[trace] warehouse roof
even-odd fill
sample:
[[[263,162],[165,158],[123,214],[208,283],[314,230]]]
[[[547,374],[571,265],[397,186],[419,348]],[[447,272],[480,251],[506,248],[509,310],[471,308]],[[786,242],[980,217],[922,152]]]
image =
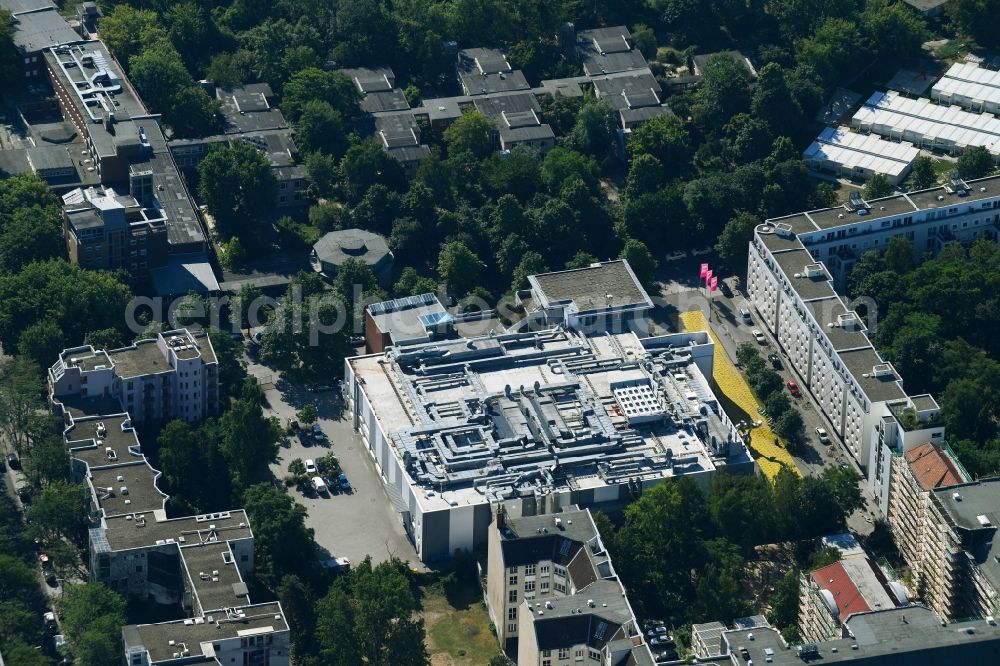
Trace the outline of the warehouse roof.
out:
[[[583,268],[560,271],[529,276],[529,281],[543,308],[559,304],[573,304],[579,312],[597,311],[634,306],[652,307],[652,302],[625,259],[591,264]]]
[[[80,35],[74,31],[59,13],[55,5],[40,0],[36,2],[13,2],[5,0],[0,4],[0,8],[10,11],[14,15],[14,44],[26,53],[36,53],[52,46],[82,41]]]
[[[846,168],[861,168],[871,172],[881,173],[898,178],[908,170],[920,152],[909,142],[892,142],[873,135],[864,135],[852,132],[846,127],[828,128],[823,129],[817,138],[803,153],[803,160],[823,167],[831,164]]]

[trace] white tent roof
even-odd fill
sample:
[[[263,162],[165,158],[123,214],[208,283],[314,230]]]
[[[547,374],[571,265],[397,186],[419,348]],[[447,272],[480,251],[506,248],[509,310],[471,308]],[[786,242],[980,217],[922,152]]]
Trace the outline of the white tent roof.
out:
[[[804,151],[803,156],[806,161],[821,161],[853,168],[859,167],[869,171],[881,173],[891,176],[899,176],[907,170],[920,152],[911,143],[887,141],[876,136],[858,134],[845,127],[824,129],[813,143]]]

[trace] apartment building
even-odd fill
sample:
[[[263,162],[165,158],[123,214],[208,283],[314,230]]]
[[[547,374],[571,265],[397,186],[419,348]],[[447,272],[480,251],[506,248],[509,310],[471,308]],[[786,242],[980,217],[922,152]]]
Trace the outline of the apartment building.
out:
[[[948,617],[948,604],[942,597],[942,587],[930,582],[937,580],[943,552],[940,548],[930,548],[930,543],[937,540],[937,535],[931,535],[928,517],[931,510],[931,492],[936,489],[970,482],[971,478],[945,443],[937,444],[929,442],[901,454],[895,454],[892,459],[892,476],[888,520],[898,550],[910,567],[913,592],[938,613]]]
[[[151,173],[133,172],[131,194],[118,194],[113,188],[101,186],[75,189],[63,196],[63,231],[70,261],[91,270],[114,270],[123,269],[141,279],[148,279],[150,270],[166,265],[168,253],[167,217],[149,203],[148,196],[152,190]],[[145,203],[136,197],[145,198]]]
[[[738,666],[753,664],[771,664],[775,666],[801,666],[805,664],[832,664],[847,663],[866,666],[939,666],[943,664],[992,664],[1000,647],[1000,628],[992,618],[946,623],[930,609],[921,605],[854,613],[844,620],[841,634],[832,640],[819,643],[790,646],[776,629],[768,627],[739,628],[722,632],[720,655],[714,663]]]
[[[158,488],[159,473],[144,455],[129,412],[121,410],[121,397],[109,390],[119,378],[90,373],[102,365],[114,375],[123,365],[116,351],[93,352],[67,366],[64,358],[81,350],[67,350],[50,371],[50,398],[53,411],[64,419],[63,441],[71,458],[73,479],[86,484],[90,492],[93,522],[87,539],[90,580],[103,583],[137,603],[179,608],[184,617],[169,622],[123,626],[124,662],[131,666],[156,666],[168,664],[289,664],[289,629],[279,603],[251,604],[246,581],[254,568],[254,537],[246,511],[239,509],[169,518],[165,507],[169,497]],[[170,341],[189,332],[176,330],[161,337],[171,350]],[[70,382],[83,386],[83,390],[70,390]]]
[[[883,514],[888,513],[891,460],[894,452],[903,452],[927,442],[943,442],[944,435],[938,405],[931,395],[908,395],[896,370],[871,346],[867,330],[851,304],[840,297],[835,287],[843,285],[851,268],[864,251],[884,249],[893,237],[905,237],[913,244],[915,259],[941,249],[949,241],[971,241],[979,237],[996,238],[1000,215],[1000,176],[967,183],[956,176],[943,186],[867,202],[856,193],[842,206],[772,219],[757,227],[750,246],[747,274],[747,292],[760,326],[768,329],[785,352],[802,385],[812,393],[829,425],[843,440],[847,450],[863,468]]]
[[[854,613],[882,610],[909,603],[900,583],[888,580],[881,568],[862,553],[851,556],[802,576],[800,600],[799,625],[803,639],[808,642],[819,642],[841,637],[843,622]]]
[[[12,40],[16,53],[14,63],[26,82],[30,84],[39,81],[44,81],[46,74],[44,51],[53,46],[82,41],[80,34],[73,30],[63,17],[59,14],[59,8],[49,0],[0,0],[0,10],[10,12],[12,20]]]
[[[218,362],[208,336],[203,332],[193,333],[184,328],[157,334],[155,339],[142,340],[124,348],[113,350],[96,350],[90,345],[65,350],[48,372],[49,392],[55,406],[78,400],[97,398],[111,399],[119,405],[119,411],[128,412],[135,423],[178,418],[188,421],[196,421],[219,414]]]
[[[502,646],[519,666],[558,666],[584,663],[605,666],[653,664],[653,660],[589,510],[570,507],[557,514],[512,517],[501,503],[490,527],[488,543],[487,606]]]

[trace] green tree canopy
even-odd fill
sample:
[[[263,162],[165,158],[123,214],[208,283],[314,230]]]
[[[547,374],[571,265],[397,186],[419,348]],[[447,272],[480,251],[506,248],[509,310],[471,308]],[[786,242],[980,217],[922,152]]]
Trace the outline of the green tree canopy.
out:
[[[493,122],[475,110],[464,114],[449,126],[444,133],[444,139],[450,155],[454,155],[466,151],[479,158],[486,157],[491,150],[493,142],[492,137],[495,130]]]
[[[983,146],[975,146],[968,149],[958,158],[956,166],[963,179],[972,179],[981,178],[990,175],[995,169],[994,158],[987,148]]]
[[[249,143],[239,142],[232,146],[212,148],[199,165],[200,184],[199,191],[215,220],[217,231],[226,238],[238,234],[242,239],[253,238],[256,224],[275,208],[277,201],[278,183],[265,156],[255,147]]]

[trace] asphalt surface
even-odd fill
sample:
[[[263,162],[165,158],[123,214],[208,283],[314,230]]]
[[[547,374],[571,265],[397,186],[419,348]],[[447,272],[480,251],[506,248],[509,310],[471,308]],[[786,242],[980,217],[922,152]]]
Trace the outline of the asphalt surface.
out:
[[[288,464],[295,459],[318,459],[331,452],[336,456],[353,489],[352,493],[309,497],[290,487],[287,492],[309,510],[306,525],[315,530],[315,540],[328,557],[347,557],[354,564],[370,554],[375,564],[394,556],[409,562],[414,568],[424,568],[417,558],[414,548],[406,536],[400,517],[389,501],[372,459],[350,420],[343,420],[342,402],[336,391],[310,393],[305,386],[286,379],[274,381],[278,373],[249,359],[248,371],[259,378],[265,391],[265,414],[277,416],[284,427],[295,417],[295,412],[310,402],[316,406],[319,416],[318,422],[329,441],[324,445],[303,446],[296,436],[288,438],[289,445],[280,449],[278,457],[270,466],[276,478],[281,479],[288,474]]]
[[[664,262],[657,276],[661,282],[660,297],[653,299],[657,306],[654,316],[658,329],[670,329],[673,315],[683,311],[698,310],[703,313],[731,359],[735,362],[737,346],[745,342],[757,345],[765,359],[769,354],[778,353],[783,367],[778,372],[784,383],[793,380],[800,386],[800,397],[788,396],[803,418],[806,441],[794,458],[798,469],[805,475],[819,475],[828,467],[847,463],[861,475],[860,468],[849,454],[828,420],[822,413],[806,388],[802,378],[795,373],[777,343],[765,328],[757,325],[755,312],[748,304],[740,284],[740,278],[726,272],[722,272],[720,282],[725,282],[732,296],[726,296],[722,288],[710,295],[698,279],[700,263],[716,264],[712,255]],[[870,533],[872,529],[874,499],[863,480],[859,483],[867,506],[848,518],[848,527],[860,534]],[[815,432],[816,427],[822,427],[831,435],[831,445],[821,444]],[[765,333],[766,344],[758,345],[752,333],[755,328]],[[751,323],[745,323],[738,313],[743,306],[751,311]]]

